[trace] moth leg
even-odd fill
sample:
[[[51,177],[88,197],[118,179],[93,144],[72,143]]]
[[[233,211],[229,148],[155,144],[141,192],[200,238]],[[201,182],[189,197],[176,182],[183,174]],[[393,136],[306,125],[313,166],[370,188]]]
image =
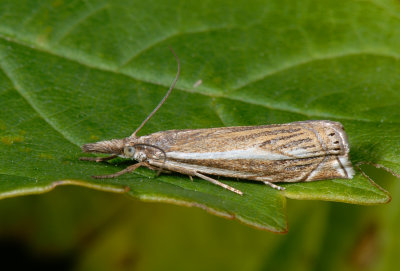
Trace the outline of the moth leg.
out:
[[[145,166],[152,170],[157,171],[156,177],[157,175],[157,177],[160,176],[161,173],[171,173],[171,171],[163,169],[159,167],[153,166],[147,163]]]
[[[140,167],[140,166],[147,165],[146,163],[142,162],[132,165],[116,173],[108,175],[94,176],[92,176],[92,178],[97,179],[110,178],[114,178],[133,171]]]
[[[193,182],[193,177],[190,175],[188,175],[190,180]]]
[[[214,179],[197,172],[180,166],[171,165],[167,163],[159,163],[158,161],[150,160],[149,159],[149,163],[154,166],[165,168],[165,169],[181,173],[181,174],[185,174],[189,176],[190,179],[192,175],[193,175],[217,185],[222,187],[228,190],[243,196],[243,192],[239,190],[225,184]]]
[[[268,181],[262,181],[264,184],[268,185],[273,188],[278,190],[281,191],[285,190],[285,188],[274,184]]]
[[[170,171],[169,171],[161,169],[155,169],[157,172],[156,176],[158,177],[162,174],[160,173],[168,173],[168,174],[172,172]]]
[[[104,157],[80,157],[79,160],[84,161],[89,161],[102,162],[114,159],[115,158],[119,156],[115,155],[110,155],[112,156]]]
[[[238,194],[241,195],[243,195],[243,192],[239,190],[225,184],[207,176],[197,172],[193,172],[194,175],[200,178],[210,182],[214,184],[222,187],[228,190]]]
[[[250,179],[252,180],[261,181],[265,184],[277,190],[281,191],[285,190],[285,188],[274,184],[271,181],[272,179],[268,177],[259,177],[261,176]]]

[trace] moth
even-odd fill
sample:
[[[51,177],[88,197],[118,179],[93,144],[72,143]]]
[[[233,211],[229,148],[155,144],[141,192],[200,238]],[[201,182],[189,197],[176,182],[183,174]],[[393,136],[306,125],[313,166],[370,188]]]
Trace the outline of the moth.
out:
[[[114,174],[101,176],[91,176],[95,178],[113,178],[132,171],[142,166],[161,172],[175,172],[187,175],[193,180],[192,176],[198,177],[243,196],[243,192],[219,181],[209,175],[228,177],[262,182],[278,190],[284,190],[284,188],[275,184],[279,182],[283,183],[306,182],[319,180],[339,178],[350,179],[354,176],[354,171],[349,158],[349,145],[347,136],[342,125],[338,122],[326,120],[313,120],[271,125],[228,127],[199,129],[171,130],[158,132],[144,136],[136,136],[147,121],[154,115],[169,96],[177,81],[180,73],[180,62],[175,53],[171,50],[178,62],[178,70],[175,78],[165,96],[157,106],[142,123],[131,136],[120,139],[114,139],[82,145],[82,152],[111,154],[107,157],[83,157],[79,159],[99,162],[106,161],[119,157],[136,160],[136,163]]]

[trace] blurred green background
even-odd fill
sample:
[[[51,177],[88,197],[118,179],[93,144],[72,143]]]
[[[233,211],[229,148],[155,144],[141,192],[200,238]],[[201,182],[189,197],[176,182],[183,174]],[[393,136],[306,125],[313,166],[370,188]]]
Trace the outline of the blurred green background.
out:
[[[392,195],[392,201],[386,205],[364,206],[322,201],[287,200],[288,234],[281,235],[255,229],[236,221],[213,216],[198,208],[188,208],[160,203],[145,203],[131,197],[158,200],[176,199],[205,204],[235,214],[250,215],[245,222],[260,222],[274,229],[283,230],[285,222],[284,197],[268,188],[244,182],[233,185],[258,196],[236,200],[229,194],[200,181],[190,182],[185,178],[164,176],[149,182],[154,173],[142,169],[122,180],[94,181],[88,175],[117,171],[117,166],[95,165],[79,163],[79,145],[89,141],[129,135],[159,100],[174,76],[176,64],[167,48],[170,44],[182,59],[182,75],[175,94],[144,129],[142,134],[173,128],[200,128],[224,125],[250,125],[287,122],[315,118],[342,121],[348,131],[353,162],[366,161],[380,163],[400,173],[400,124],[400,2],[396,0],[355,1],[345,0],[283,0],[209,1],[162,0],[144,1],[122,0],[0,0],[0,191],[3,198],[0,202],[0,269],[87,270],[391,270],[397,268],[400,240],[398,236],[400,183],[387,172],[364,166],[366,172]],[[372,194],[365,192],[372,186],[356,186],[354,182],[328,181],[288,186],[289,197],[317,198],[325,195],[324,185],[333,190],[330,200],[348,201],[356,194],[367,204]],[[130,185],[129,196],[97,191],[81,187],[61,186],[45,194],[16,197],[11,196],[47,191],[55,181],[64,179],[84,180],[81,184],[105,190],[124,191],[119,184]],[[200,78],[203,84],[195,86]]]

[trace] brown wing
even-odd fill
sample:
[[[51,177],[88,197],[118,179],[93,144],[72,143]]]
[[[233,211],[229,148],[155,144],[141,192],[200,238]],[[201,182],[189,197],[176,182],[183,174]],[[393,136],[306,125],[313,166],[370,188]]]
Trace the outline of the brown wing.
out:
[[[191,130],[172,130],[160,132],[139,138],[139,142],[158,146],[166,152],[168,161],[192,168],[199,172],[225,176],[259,180],[261,176],[274,182],[287,181],[312,180],[330,178],[345,178],[349,175],[345,168],[349,165],[348,156],[348,145],[346,136],[340,123],[328,121],[307,121],[285,124],[261,126],[227,127]],[[341,162],[339,157],[344,157]]]

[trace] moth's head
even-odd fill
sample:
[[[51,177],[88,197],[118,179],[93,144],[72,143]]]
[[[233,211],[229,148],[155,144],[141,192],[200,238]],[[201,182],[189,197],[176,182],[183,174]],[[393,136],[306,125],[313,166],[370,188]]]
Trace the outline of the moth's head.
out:
[[[102,153],[116,155],[123,156],[126,142],[126,139],[111,139],[113,140],[99,141],[100,142],[86,144],[82,146],[82,150],[83,152],[94,153]]]
[[[128,145],[124,147],[123,152],[123,156],[126,158],[134,159],[134,158],[136,151],[135,147],[134,146],[130,146]]]

